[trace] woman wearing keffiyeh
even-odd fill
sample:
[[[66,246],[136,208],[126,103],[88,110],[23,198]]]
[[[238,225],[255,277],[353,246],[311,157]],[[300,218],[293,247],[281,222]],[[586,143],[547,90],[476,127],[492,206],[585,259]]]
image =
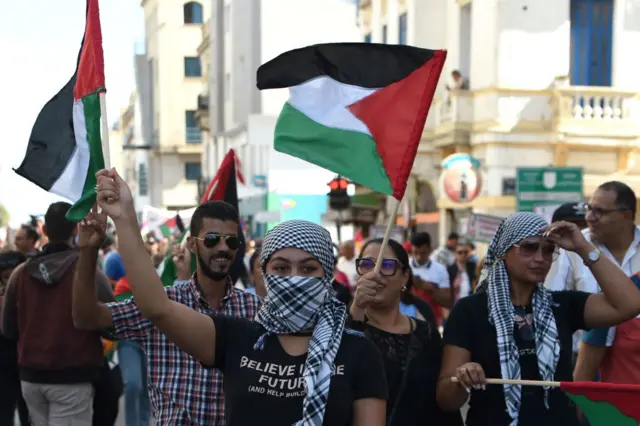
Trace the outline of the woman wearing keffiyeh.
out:
[[[560,222],[550,225],[533,213],[516,213],[502,222],[491,242],[480,279],[480,291],[459,301],[451,312],[444,331],[444,354],[437,394],[438,403],[445,410],[458,410],[471,394],[466,426],[557,426],[579,426],[575,408],[560,390],[533,386],[505,385],[486,385],[485,378],[567,381],[572,380],[572,334],[579,329],[616,325],[640,314],[640,293],[620,269],[588,242],[575,224]],[[548,292],[542,285],[559,248],[579,253],[600,284],[603,294],[592,294],[575,291]]]
[[[270,231],[264,239],[261,254],[261,266],[268,294],[254,321],[223,315],[205,315],[168,298],[150,262],[143,265],[149,272],[144,274],[141,254],[129,274],[130,285],[140,312],[174,343],[209,368],[217,368],[224,373],[225,419],[226,426],[272,425],[277,426],[384,426],[387,389],[382,359],[373,343],[360,333],[345,329],[346,307],[336,299],[332,284],[335,259],[330,235],[323,227],[306,221],[288,221],[280,224]],[[98,174],[98,197],[100,207],[119,224],[120,200],[132,200],[126,184],[111,172],[105,171]],[[230,251],[226,237],[217,239],[208,249]],[[144,251],[141,241],[137,241],[136,250]],[[186,394],[195,389],[184,389]]]

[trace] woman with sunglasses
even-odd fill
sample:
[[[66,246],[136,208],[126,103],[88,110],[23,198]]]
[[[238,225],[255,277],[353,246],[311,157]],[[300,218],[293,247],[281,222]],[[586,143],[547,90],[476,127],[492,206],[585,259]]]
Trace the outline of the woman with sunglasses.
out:
[[[579,426],[576,408],[559,388],[512,385],[486,385],[485,378],[521,379],[543,381],[572,381],[572,335],[576,330],[617,325],[640,314],[640,293],[624,272],[588,242],[575,224],[560,221],[549,226],[541,217],[531,213],[516,213],[502,221],[489,247],[480,281],[481,291],[458,301],[451,313],[444,330],[444,353],[437,393],[437,401],[444,410],[457,410],[471,397],[466,426],[539,426]],[[595,276],[603,290],[600,295],[575,291],[548,292],[542,285],[559,247],[578,253]]]
[[[150,262],[128,270],[130,284],[140,312],[174,343],[207,367],[221,370],[224,375],[225,423],[229,426],[253,426],[263,424],[309,426],[384,426],[387,390],[381,357],[373,344],[359,332],[345,329],[347,315],[346,306],[337,300],[332,287],[334,264],[333,246],[329,232],[318,225],[305,221],[286,221],[271,229],[262,242],[260,264],[266,283],[267,295],[254,320],[214,314],[209,316],[169,299]],[[98,175],[98,203],[106,213],[119,211],[120,198],[130,200],[131,196],[126,185],[119,177],[113,178],[101,171]],[[198,256],[199,268],[205,262]]]
[[[356,260],[356,270],[359,275],[353,303],[350,310],[352,328],[360,330],[375,343],[383,356],[388,386],[389,398],[387,409],[387,426],[416,426],[427,425],[450,426],[462,426],[462,421],[459,411],[448,413],[441,410],[436,403],[435,395],[442,354],[441,338],[433,319],[429,322],[418,320],[399,311],[402,295],[407,293],[412,278],[408,254],[398,242],[390,239],[384,253],[379,274],[373,273],[383,240],[375,239],[367,242]]]

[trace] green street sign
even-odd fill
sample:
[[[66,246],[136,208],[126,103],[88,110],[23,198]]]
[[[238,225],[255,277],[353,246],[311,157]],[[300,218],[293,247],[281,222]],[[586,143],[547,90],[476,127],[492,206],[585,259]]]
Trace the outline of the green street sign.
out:
[[[517,211],[527,211],[532,212],[536,207],[540,207],[546,205],[560,205],[565,203],[582,201],[584,199],[583,188],[583,170],[579,167],[571,167],[561,168],[548,167],[544,168],[517,168],[516,189]]]

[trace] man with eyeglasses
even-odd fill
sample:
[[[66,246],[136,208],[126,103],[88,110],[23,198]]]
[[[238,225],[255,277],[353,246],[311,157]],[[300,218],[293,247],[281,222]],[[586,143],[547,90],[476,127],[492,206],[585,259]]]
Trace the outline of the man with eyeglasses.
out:
[[[583,230],[584,235],[605,255],[618,264],[636,283],[640,282],[635,276],[640,270],[640,228],[635,225],[636,207],[636,196],[631,188],[619,181],[610,181],[599,186],[585,205],[585,216],[587,228]],[[582,381],[594,380],[599,370],[603,381],[617,383],[640,384],[640,325],[640,319],[636,318],[615,328],[593,330],[583,333],[573,378]],[[589,270],[582,262],[572,258],[572,254],[563,251],[547,277],[546,286],[553,290],[576,289],[595,293],[600,291],[598,284]]]
[[[581,280],[582,268],[582,260],[578,257],[570,256],[562,249],[553,263],[546,280],[546,285],[553,290],[585,290],[579,286],[583,284]],[[554,212],[552,216],[552,223],[562,221],[574,223],[582,230],[586,230],[587,226],[585,215],[587,203],[583,201],[579,202],[566,203],[558,207]],[[576,361],[580,344],[580,330],[574,334],[573,343],[573,361],[574,367]],[[567,278],[559,279],[559,272],[561,277],[569,277]],[[569,272],[568,276],[566,273],[567,269]]]
[[[153,415],[156,425],[224,425],[224,399],[221,374],[219,370],[203,368],[200,363],[169,341],[150,321],[142,316],[134,297],[118,303],[101,304],[96,299],[94,290],[89,284],[95,275],[98,251],[105,238],[104,232],[106,216],[91,213],[79,227],[79,241],[80,255],[74,283],[73,302],[73,317],[77,327],[96,330],[111,330],[113,336],[121,340],[130,340],[142,346],[146,355],[149,395],[154,411]],[[231,205],[221,201],[212,201],[200,205],[193,214],[190,226],[191,236],[188,241],[188,252],[197,257],[197,270],[190,280],[177,282],[166,290],[169,298],[207,315],[220,314],[252,319],[256,315],[261,299],[250,293],[234,288],[229,275],[236,256],[244,253],[238,234],[239,215]],[[119,229],[128,229],[127,233],[119,233],[118,238],[120,249],[140,242],[139,229],[132,199],[124,200],[121,193],[120,198],[127,210],[121,214]],[[122,179],[116,174],[113,179]]]

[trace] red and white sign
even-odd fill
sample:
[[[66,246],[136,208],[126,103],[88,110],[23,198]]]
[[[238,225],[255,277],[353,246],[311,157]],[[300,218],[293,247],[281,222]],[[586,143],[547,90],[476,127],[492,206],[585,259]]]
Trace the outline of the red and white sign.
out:
[[[480,214],[473,214],[469,220],[467,236],[477,242],[482,242],[489,243],[495,234],[500,224],[504,219],[500,217]]]

